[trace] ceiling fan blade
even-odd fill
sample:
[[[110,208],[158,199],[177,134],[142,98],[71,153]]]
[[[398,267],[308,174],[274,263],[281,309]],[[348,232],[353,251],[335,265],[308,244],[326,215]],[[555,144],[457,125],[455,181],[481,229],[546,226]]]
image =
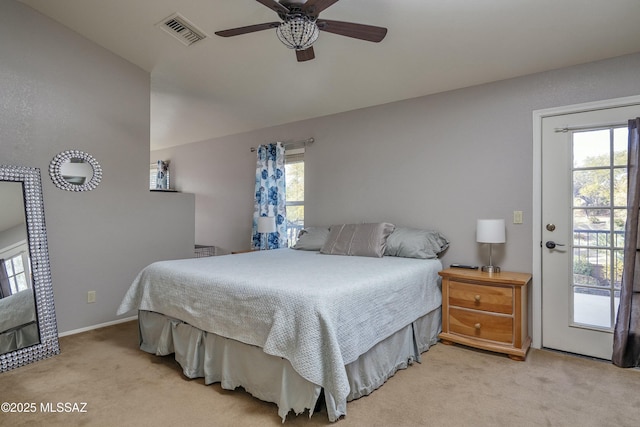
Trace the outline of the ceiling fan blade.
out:
[[[298,62],[302,62],[314,59],[315,57],[313,46],[310,47],[304,50],[296,50],[296,54],[297,60]]]
[[[278,2],[274,0],[255,0],[257,1],[265,6],[269,8],[277,13],[283,13],[285,14],[290,12],[290,10],[286,7]]]
[[[221,31],[215,32],[216,35],[224,37],[229,37],[260,31],[278,27],[280,24],[280,22],[270,22],[266,23],[253,25],[242,27],[235,28]]]
[[[340,35],[372,42],[379,42],[383,40],[387,32],[386,28],[368,25],[346,22],[320,19],[316,21],[320,30]]]
[[[338,1],[339,0],[307,0],[305,4],[302,7],[302,11],[316,17],[323,11]]]

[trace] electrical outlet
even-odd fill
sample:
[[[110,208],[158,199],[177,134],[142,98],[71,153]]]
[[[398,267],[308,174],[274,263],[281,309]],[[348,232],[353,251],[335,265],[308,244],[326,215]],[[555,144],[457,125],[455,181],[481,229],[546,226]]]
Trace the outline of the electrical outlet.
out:
[[[96,291],[89,291],[87,294],[87,303],[95,303],[96,301]]]
[[[523,222],[523,212],[521,211],[514,211],[513,214],[513,223],[516,224],[522,224]]]

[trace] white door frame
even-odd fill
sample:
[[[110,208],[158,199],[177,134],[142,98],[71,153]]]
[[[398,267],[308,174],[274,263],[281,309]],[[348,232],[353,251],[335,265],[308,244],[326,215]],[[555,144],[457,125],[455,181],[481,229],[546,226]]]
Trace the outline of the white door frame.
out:
[[[533,197],[532,210],[533,246],[531,299],[532,323],[531,327],[533,348],[541,348],[542,344],[542,252],[541,248],[542,236],[542,214],[541,210],[542,200],[542,121],[546,117],[583,112],[608,108],[621,107],[640,103],[640,95],[571,105],[538,110],[533,110]]]

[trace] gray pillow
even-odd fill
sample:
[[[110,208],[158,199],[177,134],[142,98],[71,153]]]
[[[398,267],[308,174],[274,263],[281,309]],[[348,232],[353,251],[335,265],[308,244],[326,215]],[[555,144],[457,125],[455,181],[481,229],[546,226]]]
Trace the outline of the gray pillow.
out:
[[[449,241],[437,231],[432,231],[406,227],[397,227],[388,238],[384,255],[391,256],[414,258],[427,259],[437,258],[438,254],[446,249],[449,245]]]
[[[383,257],[388,236],[393,232],[395,225],[388,223],[365,223],[361,224],[344,224],[331,226],[328,239],[319,251],[324,254],[375,257]]]
[[[319,251],[327,240],[329,233],[329,227],[308,227],[303,229],[299,232],[297,240],[293,248],[294,249],[302,250]]]

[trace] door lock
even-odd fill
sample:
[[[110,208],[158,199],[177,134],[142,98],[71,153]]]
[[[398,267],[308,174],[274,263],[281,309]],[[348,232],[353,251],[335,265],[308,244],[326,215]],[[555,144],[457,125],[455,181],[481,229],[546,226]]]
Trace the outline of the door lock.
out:
[[[560,244],[553,241],[547,241],[545,244],[545,246],[549,249],[553,249],[557,246],[565,246],[564,244]]]

